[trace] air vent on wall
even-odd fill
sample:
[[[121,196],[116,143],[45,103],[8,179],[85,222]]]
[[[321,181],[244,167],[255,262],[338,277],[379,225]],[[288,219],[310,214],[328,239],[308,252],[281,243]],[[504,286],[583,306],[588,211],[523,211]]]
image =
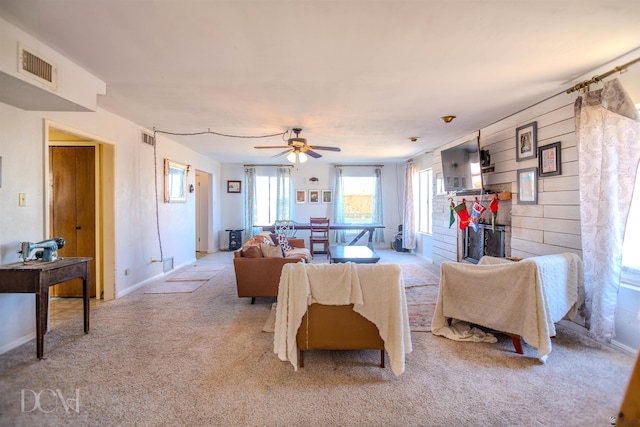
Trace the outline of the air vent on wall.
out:
[[[141,133],[141,142],[149,145],[154,146],[155,144],[155,138],[154,136],[143,131]]]
[[[18,71],[22,74],[31,77],[49,88],[54,90],[57,89],[57,66],[51,62],[44,59],[33,51],[20,45],[18,51]]]

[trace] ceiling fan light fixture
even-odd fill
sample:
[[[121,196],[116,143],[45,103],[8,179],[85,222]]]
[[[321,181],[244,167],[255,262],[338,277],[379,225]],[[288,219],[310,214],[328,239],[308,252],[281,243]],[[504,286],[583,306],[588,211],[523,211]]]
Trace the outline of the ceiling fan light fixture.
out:
[[[298,155],[298,159],[300,163],[303,163],[307,161],[308,160],[308,156],[305,153],[301,152]]]
[[[453,121],[456,117],[457,116],[452,115],[449,115],[441,117],[441,121],[442,119],[445,123],[449,123]]]
[[[291,151],[286,157],[289,162],[294,163],[296,162],[296,153],[293,151]]]
[[[301,146],[299,147],[306,145],[306,138],[296,137],[294,138],[289,138],[288,140],[288,144],[292,146]]]

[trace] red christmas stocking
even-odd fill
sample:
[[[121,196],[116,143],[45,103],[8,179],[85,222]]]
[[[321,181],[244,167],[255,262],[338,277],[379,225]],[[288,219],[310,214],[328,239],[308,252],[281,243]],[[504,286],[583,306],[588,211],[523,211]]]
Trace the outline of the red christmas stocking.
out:
[[[489,204],[489,208],[492,213],[492,231],[495,232],[495,223],[497,218],[498,206],[499,204],[497,194],[494,194],[491,203]]]
[[[461,203],[453,208],[457,214],[459,218],[459,229],[464,230],[469,226],[470,222],[470,218],[466,206],[465,199],[462,199]]]

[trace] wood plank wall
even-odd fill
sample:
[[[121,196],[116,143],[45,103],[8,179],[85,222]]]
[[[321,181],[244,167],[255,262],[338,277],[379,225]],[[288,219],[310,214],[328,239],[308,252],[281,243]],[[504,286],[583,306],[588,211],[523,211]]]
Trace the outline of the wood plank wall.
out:
[[[559,95],[480,130],[480,145],[482,149],[489,150],[494,172],[483,175],[485,188],[505,188],[513,193],[511,204],[511,224],[510,255],[521,258],[566,252],[574,252],[581,256],[578,168],[574,118],[574,102],[578,95],[574,93]],[[517,163],[516,158],[516,128],[537,121],[538,147],[561,141],[562,175],[550,177],[538,177],[538,205],[517,205],[517,170],[538,166],[538,157]],[[458,261],[459,249],[456,226],[449,228],[449,209],[448,194],[439,194],[434,197],[433,258],[436,264],[446,261]],[[443,175],[439,150],[433,156],[434,175]],[[477,136],[473,133],[446,145],[440,149],[449,148]],[[454,197],[457,203],[462,197]]]

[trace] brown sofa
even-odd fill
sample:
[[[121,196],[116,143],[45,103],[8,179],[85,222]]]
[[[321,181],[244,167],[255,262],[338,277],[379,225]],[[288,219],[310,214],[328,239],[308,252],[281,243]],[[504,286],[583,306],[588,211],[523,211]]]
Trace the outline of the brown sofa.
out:
[[[288,263],[300,262],[304,256],[299,256],[284,258],[251,257],[251,258],[244,257],[242,248],[234,252],[234,266],[236,278],[238,297],[250,297],[252,305],[257,297],[277,297],[282,266]],[[289,239],[289,244],[295,248],[305,248],[305,243],[304,239]]]
[[[296,339],[299,352],[299,366],[304,368],[304,350],[356,350],[365,349],[380,350],[380,366],[384,369],[384,342],[380,336],[378,329],[372,322],[353,310],[353,304],[347,305],[332,305],[310,304],[297,332]]]

